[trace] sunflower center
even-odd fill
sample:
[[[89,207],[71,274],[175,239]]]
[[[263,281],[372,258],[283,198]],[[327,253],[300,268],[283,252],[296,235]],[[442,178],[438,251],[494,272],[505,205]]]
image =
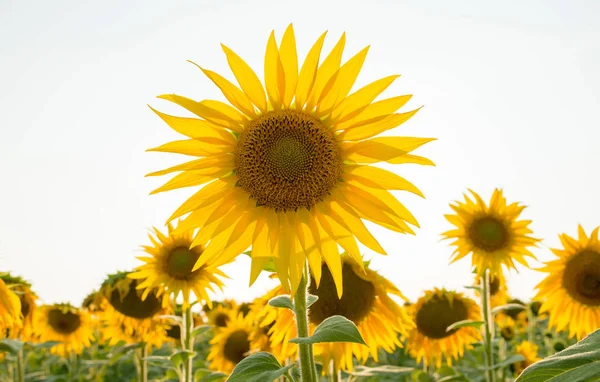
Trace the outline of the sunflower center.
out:
[[[145,300],[143,302],[135,289],[138,283],[136,279],[130,283],[128,293],[122,298],[118,290],[113,290],[110,297],[110,302],[114,309],[123,314],[129,317],[140,319],[150,318],[159,312],[162,309],[161,302],[154,293],[149,293]]]
[[[225,342],[224,347],[224,357],[228,360],[235,364],[239,363],[242,360],[246,357],[246,354],[250,349],[249,335],[244,329],[239,329],[230,334]]]
[[[325,264],[322,267],[322,274],[319,287],[317,289],[315,280],[312,277],[309,289],[310,294],[318,296],[318,300],[310,307],[309,315],[309,319],[312,323],[317,325],[326,319],[334,315],[341,315],[357,324],[370,313],[376,300],[376,294],[374,284],[361,278],[356,274],[350,264],[344,263],[342,268],[343,288],[344,292],[341,299],[338,299],[337,292],[333,278],[329,269]]]
[[[215,325],[218,327],[226,327],[229,320],[229,316],[227,314],[223,313],[219,313],[215,318]]]
[[[492,276],[490,278],[490,285],[489,287],[490,291],[490,295],[492,296],[496,295],[499,291],[500,287],[500,281],[498,277]]]
[[[571,297],[583,304],[591,306],[600,306],[600,253],[589,250],[584,250],[568,261],[565,268],[563,278],[563,286]]]
[[[169,253],[167,261],[167,272],[172,278],[183,280],[187,279],[193,273],[192,270],[199,256],[196,252],[186,247],[177,247]]]
[[[297,209],[303,207],[310,208],[323,199],[341,179],[343,161],[340,150],[333,131],[316,118],[308,114],[291,110],[268,112],[249,123],[239,137],[235,155],[236,172],[239,178],[238,186],[242,187],[260,205],[284,211]]]
[[[239,306],[238,311],[238,312],[242,313],[242,317],[246,317],[250,311],[251,308],[249,303],[243,303]]]
[[[51,327],[56,331],[64,335],[68,335],[76,331],[80,327],[81,323],[80,317],[76,314],[69,311],[65,312],[60,309],[51,309],[48,313],[48,322]]]
[[[416,315],[416,324],[419,332],[428,337],[434,339],[441,339],[449,336],[455,333],[459,329],[454,329],[450,331],[446,331],[447,327],[457,322],[468,318],[468,309],[464,302],[458,298],[449,299],[445,296],[434,295],[432,298],[421,306]]]
[[[504,224],[499,220],[493,217],[487,216],[474,220],[469,229],[469,237],[475,246],[486,251],[491,252],[499,250],[503,248],[508,244],[509,234]]]
[[[22,295],[18,297],[20,297],[21,307],[21,312],[24,318],[27,317],[31,309],[30,305],[25,295]]]

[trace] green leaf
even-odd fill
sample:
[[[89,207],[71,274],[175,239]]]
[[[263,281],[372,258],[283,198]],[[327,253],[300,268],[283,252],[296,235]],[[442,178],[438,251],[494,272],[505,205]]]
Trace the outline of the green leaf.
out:
[[[574,345],[562,351],[533,364],[525,369],[515,382],[543,382],[541,381],[556,382],[597,381],[600,374],[600,328]]]
[[[7,339],[3,339],[1,340],[0,341],[0,352],[7,352],[13,354],[17,354],[22,348],[24,344],[23,342],[17,340]]]
[[[485,323],[483,322],[485,321],[471,320],[461,320],[463,321],[458,321],[447,327],[446,330],[448,332],[452,330],[461,328],[466,327],[474,327],[478,328]]]
[[[315,330],[312,336],[291,339],[289,342],[301,344],[310,344],[326,342],[351,342],[366,345],[361,335],[356,326],[353,322],[342,316],[337,315],[325,319]]]
[[[191,333],[191,337],[194,338],[204,334],[211,329],[212,329],[212,325],[201,325],[194,328]]]
[[[159,319],[172,320],[176,322],[176,323],[181,325],[183,320],[182,317],[174,315],[162,315],[155,317]]]
[[[383,375],[393,375],[397,376],[410,375],[415,369],[411,367],[404,367],[389,365],[383,365],[375,367],[355,366],[355,371],[350,374],[356,376],[365,377]]]
[[[268,302],[269,305],[278,308],[287,308],[293,311],[294,311],[294,305],[289,295],[283,294],[285,295],[280,295],[273,298]]]
[[[277,360],[272,354],[265,352],[257,352],[245,358],[237,364],[229,377],[226,381],[229,382],[271,382],[288,372],[295,364],[282,367]]]
[[[515,354],[508,357],[501,362],[494,364],[493,368],[491,368],[493,370],[506,367],[512,364],[525,360],[524,356],[519,354]],[[488,368],[482,367],[481,370],[489,370],[490,368]]]
[[[176,368],[178,367],[190,357],[195,357],[196,353],[190,350],[178,349],[177,351],[172,354],[169,358],[169,359]]]
[[[49,349],[57,345],[61,344],[61,342],[55,341],[49,341],[45,342],[34,344],[33,345],[35,349]]]
[[[318,300],[318,296],[310,294],[309,294],[307,298],[307,308],[308,308]]]
[[[436,382],[469,382],[469,380],[463,375],[450,375],[452,376],[447,376],[440,379],[436,380]]]
[[[207,382],[222,381],[228,375],[221,372],[214,371],[207,369],[197,369],[194,374],[194,382]]]
[[[470,285],[468,286],[464,286],[464,288],[468,289],[472,289],[477,291],[481,291],[481,287],[477,285],[477,286]]]
[[[492,309],[492,314],[496,314],[502,311],[514,309],[526,309],[526,306],[522,304],[516,303],[510,303],[508,304],[496,307]]]
[[[143,359],[149,362],[158,363],[165,363],[170,362],[170,357],[166,356],[150,356],[143,358]]]

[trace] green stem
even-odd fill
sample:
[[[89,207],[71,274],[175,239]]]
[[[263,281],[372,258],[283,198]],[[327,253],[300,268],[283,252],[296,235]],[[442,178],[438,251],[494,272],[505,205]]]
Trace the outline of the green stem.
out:
[[[503,361],[506,357],[507,349],[507,343],[504,339],[500,339],[499,354],[499,359]],[[506,367],[502,367],[499,371],[500,377],[502,382],[506,381]]]
[[[182,316],[182,323],[181,338],[182,346],[183,350],[188,350],[189,352],[193,352],[194,344],[194,338],[192,338],[193,323],[193,319],[192,315],[191,306],[187,306],[183,311]],[[191,353],[187,355],[186,361],[184,361],[183,380],[185,382],[193,382],[193,357]]]
[[[489,269],[486,269],[484,274],[481,278],[481,294],[482,316],[484,323],[484,340],[485,362],[487,370],[486,374],[487,382],[495,382],[495,374],[493,368],[494,364],[492,339],[494,334],[493,321],[493,317],[491,312],[490,299],[490,274]]]
[[[77,366],[78,368],[77,361],[77,355],[75,352],[71,351],[69,354],[69,380],[75,380],[75,376],[77,375]]]
[[[340,380],[340,373],[337,369],[337,366],[335,360],[332,361],[331,380],[333,382],[339,382]]]
[[[299,338],[305,337],[309,337],[307,306],[308,278],[309,275],[307,266],[306,266],[294,297],[294,310],[296,318],[297,334]],[[301,379],[302,382],[316,382],[316,369],[315,367],[313,353],[311,344],[299,344],[299,355]]]
[[[24,382],[25,378],[24,377],[25,373],[25,369],[24,354],[23,348],[22,348],[18,351],[17,356],[17,376],[16,381],[19,382]]]
[[[536,322],[536,318],[531,310],[531,306],[527,306],[526,311],[527,311],[528,323],[528,341],[531,343],[535,343],[535,338]]]
[[[148,365],[146,359],[148,355],[148,345],[145,343],[140,344],[140,348],[136,349],[137,366],[138,376],[138,382],[148,382]]]

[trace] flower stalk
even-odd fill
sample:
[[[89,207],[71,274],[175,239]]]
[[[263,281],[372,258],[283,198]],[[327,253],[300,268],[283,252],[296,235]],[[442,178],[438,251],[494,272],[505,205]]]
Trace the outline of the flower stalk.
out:
[[[296,319],[297,333],[298,337],[300,338],[309,336],[307,303],[309,272],[306,265],[303,274],[294,297],[294,311]],[[299,357],[301,377],[301,382],[317,382],[317,376],[313,353],[312,344],[299,344]]]
[[[193,318],[190,304],[184,304],[185,308],[183,309],[182,318],[181,343],[183,350],[187,350],[188,353],[183,364],[183,369],[182,382],[193,382],[193,355],[194,340],[192,336],[193,324]]]
[[[24,352],[22,347],[18,352],[17,355],[17,360],[16,365],[17,363],[17,368],[16,373],[17,371],[16,381],[19,382],[24,382],[25,380],[25,371]]]
[[[481,286],[481,300],[482,316],[484,323],[483,328],[484,346],[486,373],[486,378],[487,382],[495,382],[493,347],[493,343],[492,342],[494,334],[493,319],[490,303],[491,298],[490,293],[490,273],[489,269],[486,269],[483,276],[480,278]]]
[[[147,362],[148,352],[148,345],[145,343],[141,343],[138,349],[136,349],[136,354],[138,378],[138,382],[148,382],[148,366]]]

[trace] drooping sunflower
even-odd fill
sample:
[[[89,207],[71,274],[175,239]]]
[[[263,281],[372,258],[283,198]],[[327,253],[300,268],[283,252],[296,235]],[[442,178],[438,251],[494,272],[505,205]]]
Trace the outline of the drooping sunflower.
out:
[[[578,340],[600,327],[600,241],[598,235],[600,227],[595,228],[588,238],[582,226],[580,225],[578,231],[578,240],[565,234],[559,236],[564,249],[551,249],[558,259],[547,262],[540,271],[549,273],[543,281],[537,285],[538,293],[536,298],[545,300],[540,309],[540,313],[549,312],[549,326],[554,327],[559,331],[568,328],[570,337],[576,336]]]
[[[144,263],[127,276],[132,279],[142,280],[137,288],[145,290],[141,298],[146,298],[148,293],[158,287],[163,287],[165,291],[175,299],[181,293],[183,297],[183,307],[189,306],[191,292],[193,292],[198,300],[203,300],[210,304],[211,302],[206,291],[214,291],[214,287],[221,289],[223,284],[219,277],[228,277],[211,262],[206,262],[200,267],[194,270],[194,266],[204,251],[204,245],[191,246],[193,239],[193,231],[176,232],[171,224],[168,224],[168,232],[166,236],[154,227],[155,238],[149,234],[152,246],[143,246],[144,250],[152,256],[138,256]]]
[[[479,320],[481,315],[479,308],[474,301],[466,297],[461,293],[436,288],[428,291],[410,308],[417,327],[411,332],[407,342],[407,347],[411,356],[426,365],[433,364],[440,368],[445,357],[447,365],[451,366],[452,358],[456,360],[463,356],[465,349],[471,349],[472,344],[480,340],[480,332],[472,327],[464,327],[447,331],[447,327],[459,321],[466,320]]]
[[[501,266],[504,265],[508,269],[516,268],[515,261],[529,267],[525,257],[536,258],[527,248],[536,245],[540,240],[529,236],[532,232],[528,225],[532,222],[528,220],[519,220],[520,215],[526,207],[516,202],[508,205],[501,189],[495,189],[488,206],[478,194],[469,189],[474,199],[465,194],[465,204],[459,201],[449,206],[456,212],[455,216],[447,213],[446,218],[456,228],[442,234],[445,239],[455,240],[450,244],[456,246],[451,262],[454,262],[472,253],[472,264],[478,275],[482,275],[485,270],[489,268],[491,277],[502,272]]]
[[[368,46],[342,65],[341,60],[346,40],[345,34],[320,64],[325,32],[311,48],[303,64],[299,68],[294,31],[290,24],[278,45],[273,31],[267,43],[264,67],[265,87],[251,68],[234,52],[222,45],[229,64],[240,88],[215,72],[200,68],[207,77],[217,85],[231,105],[215,100],[196,101],[174,94],[158,96],[188,110],[200,118],[183,118],[156,112],[172,129],[187,137],[150,150],[190,155],[197,159],[149,175],[180,173],[153,193],[184,187],[205,185],[172,214],[169,221],[188,215],[178,229],[182,231],[198,229],[192,247],[210,242],[195,267],[199,268],[215,259],[221,265],[252,246],[251,284],[272,257],[283,287],[295,293],[307,258],[316,275],[320,274],[321,258],[325,259],[341,293],[341,264],[337,243],[358,262],[362,261],[356,239],[375,252],[386,253],[363,223],[364,219],[400,233],[414,233],[408,224],[418,226],[417,219],[388,191],[403,190],[423,196],[416,187],[402,177],[373,165],[378,163],[434,165],[429,159],[413,155],[411,151],[434,139],[377,135],[398,126],[412,117],[418,109],[402,113],[396,113],[412,96],[404,95],[373,102],[398,76],[394,75],[382,78],[351,93],[368,51]]]
[[[515,350],[517,354],[522,355],[525,359],[525,360],[511,364],[510,367],[515,377],[521,374],[522,371],[529,366],[538,361],[542,359],[538,357],[538,346],[534,343],[528,341],[524,341],[516,346]]]
[[[18,296],[8,288],[6,284],[0,278],[0,339],[4,338],[8,330],[17,330],[22,327],[21,304]]]
[[[34,321],[34,317],[36,310],[36,301],[38,298],[36,294],[31,290],[31,284],[20,277],[6,273],[1,275],[0,274],[0,279],[16,294],[20,301],[20,310],[22,321],[22,326],[9,329],[9,337],[21,339],[23,341],[28,341],[32,339]]]
[[[509,299],[508,290],[505,277],[502,271],[490,277],[490,304],[492,308],[503,305],[507,304]],[[473,284],[474,286],[478,286],[480,283],[480,277],[476,275]],[[480,292],[476,290],[476,294],[479,296]]]
[[[89,347],[93,338],[93,329],[91,322],[90,315],[83,310],[74,307],[67,303],[50,305],[44,305],[38,308],[38,314],[36,315],[35,332],[39,337],[40,341],[45,342],[55,341],[60,343],[50,349],[52,353],[57,355],[66,356],[71,353],[80,354],[85,347]]]
[[[253,319],[251,315],[244,316],[240,313],[228,321],[226,326],[216,333],[210,343],[211,347],[207,359],[210,363],[211,369],[227,373],[231,372],[235,366],[253,350],[259,350],[253,346],[252,339],[254,330]]]
[[[414,324],[405,309],[397,304],[390,296],[394,295],[404,299],[401,292],[388,280],[369,268],[366,262],[361,266],[348,256],[343,256],[342,277],[345,293],[339,299],[333,275],[325,264],[322,265],[320,283],[313,277],[309,288],[310,294],[316,295],[319,299],[309,308],[309,323],[311,333],[324,320],[334,315],[342,315],[355,323],[367,346],[353,343],[329,343],[315,344],[314,349],[315,355],[320,356],[325,366],[332,363],[335,370],[353,370],[353,356],[363,363],[371,356],[377,363],[378,359],[378,351],[382,349],[387,352],[392,352],[395,348],[403,346],[398,336],[407,336]],[[278,347],[296,336],[296,328],[292,312],[287,310],[274,317],[274,323],[269,332],[273,346]],[[263,319],[263,325],[269,322]]]
[[[104,326],[114,328],[103,334],[104,339],[115,338],[116,343],[120,340],[152,343],[156,341],[160,342],[165,337],[168,326],[157,317],[170,314],[172,310],[167,293],[163,292],[161,287],[156,287],[149,291],[140,291],[138,280],[128,278],[129,272],[118,272],[108,276],[100,288],[100,293],[104,296],[101,305],[102,315],[101,315]],[[141,299],[143,292],[147,294],[145,299]]]

